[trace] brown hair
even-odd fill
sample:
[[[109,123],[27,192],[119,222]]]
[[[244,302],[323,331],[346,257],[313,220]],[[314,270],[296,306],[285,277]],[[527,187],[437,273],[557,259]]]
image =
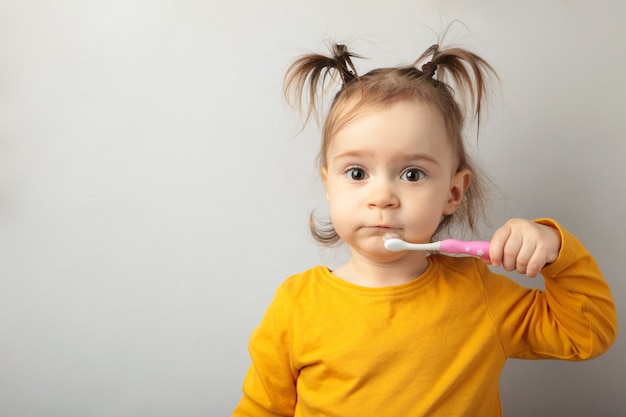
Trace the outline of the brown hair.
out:
[[[475,230],[477,218],[483,214],[486,197],[484,188],[486,180],[465,150],[463,135],[466,112],[477,122],[477,133],[479,128],[490,76],[497,78],[495,71],[484,59],[469,51],[461,48],[442,48],[437,44],[431,46],[416,60],[408,66],[375,69],[360,77],[351,59],[360,57],[348,51],[345,45],[333,44],[331,56],[312,54],[302,56],[293,62],[285,74],[284,91],[288,101],[305,114],[305,125],[312,115],[318,116],[317,106],[320,96],[328,88],[327,79],[334,81],[341,80],[341,88],[334,98],[322,128],[322,141],[318,160],[319,168],[326,166],[326,153],[336,132],[367,111],[384,108],[400,101],[418,101],[432,105],[444,116],[447,132],[457,159],[457,170],[468,169],[471,174],[471,183],[464,197],[463,203],[453,214],[444,216],[434,236],[453,228]],[[310,227],[313,236],[318,242],[329,245],[337,243],[340,239],[330,221],[318,222],[312,212],[310,219]],[[307,92],[308,107],[304,113],[302,98]],[[431,60],[417,68],[429,56]],[[455,92],[460,94],[458,101]]]

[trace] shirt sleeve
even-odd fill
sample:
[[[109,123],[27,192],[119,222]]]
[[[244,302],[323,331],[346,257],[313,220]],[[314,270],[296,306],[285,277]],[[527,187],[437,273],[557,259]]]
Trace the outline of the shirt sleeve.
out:
[[[232,414],[233,417],[264,417],[293,416],[296,402],[296,383],[297,371],[291,364],[289,352],[289,338],[284,303],[280,288],[258,327],[252,333],[249,343],[249,350],[252,362],[244,381],[242,398]]]
[[[593,257],[575,237],[551,219],[539,219],[538,223],[554,227],[560,232],[562,240],[561,249],[556,261],[543,268],[545,291],[526,288],[501,275],[487,274],[483,280],[487,305],[499,333],[502,346],[507,356],[512,358],[535,359],[547,358],[571,360],[583,360],[593,358],[607,351],[615,340],[617,331],[617,317],[614,303],[609,287]]]

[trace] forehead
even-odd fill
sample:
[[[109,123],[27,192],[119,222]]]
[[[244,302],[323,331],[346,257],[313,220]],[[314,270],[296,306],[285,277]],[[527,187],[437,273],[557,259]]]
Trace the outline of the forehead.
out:
[[[380,154],[394,152],[412,153],[417,152],[428,152],[443,157],[447,154],[452,155],[451,143],[447,133],[445,122],[441,113],[431,105],[418,101],[401,101],[379,108],[368,107],[361,109],[353,109],[349,111],[355,114],[346,124],[338,129],[333,136],[328,148],[328,156],[349,152],[364,151]]]

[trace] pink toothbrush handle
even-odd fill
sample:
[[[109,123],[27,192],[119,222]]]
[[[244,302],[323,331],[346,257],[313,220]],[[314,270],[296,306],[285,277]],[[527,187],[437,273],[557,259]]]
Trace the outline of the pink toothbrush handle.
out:
[[[482,258],[489,259],[489,248],[490,242],[486,241],[464,241],[452,239],[441,240],[440,252],[443,252],[453,254],[462,254],[474,256]]]

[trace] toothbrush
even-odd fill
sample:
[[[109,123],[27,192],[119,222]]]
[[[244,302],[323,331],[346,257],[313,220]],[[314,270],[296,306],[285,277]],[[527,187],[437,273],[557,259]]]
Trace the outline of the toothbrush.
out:
[[[463,255],[472,256],[489,259],[489,248],[490,242],[486,241],[464,241],[452,239],[447,239],[436,242],[421,244],[408,243],[398,238],[387,238],[384,242],[385,248],[390,251],[419,250],[417,251],[437,251],[451,255]]]

